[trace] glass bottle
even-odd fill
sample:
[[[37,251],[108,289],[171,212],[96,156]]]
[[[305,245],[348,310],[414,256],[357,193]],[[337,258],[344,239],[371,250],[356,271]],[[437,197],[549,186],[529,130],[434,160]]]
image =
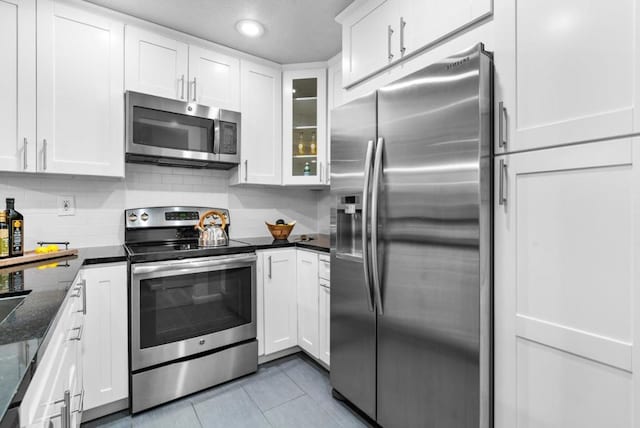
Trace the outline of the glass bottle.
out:
[[[311,138],[311,142],[310,146],[311,154],[315,155],[316,153],[316,136],[315,132],[313,132]]]
[[[311,167],[309,162],[305,162],[304,168],[303,170],[303,174],[304,176],[308,176],[311,175]]]
[[[6,218],[6,211],[0,211],[0,259],[9,257],[9,235],[8,224]]]
[[[298,153],[299,155],[303,155],[304,154],[304,150],[303,131],[299,132],[298,143],[297,147],[298,149]]]
[[[22,214],[21,214],[14,209],[14,198],[6,198],[6,216],[8,224],[9,236],[9,253],[10,257],[22,256],[24,252],[24,222]]]

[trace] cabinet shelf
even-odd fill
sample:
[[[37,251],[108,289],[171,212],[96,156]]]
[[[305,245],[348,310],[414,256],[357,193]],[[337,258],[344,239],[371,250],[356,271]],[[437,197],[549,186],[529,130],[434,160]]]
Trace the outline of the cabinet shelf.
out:
[[[293,155],[293,158],[307,159],[312,158],[317,158],[317,154],[305,154],[303,155]]]
[[[310,101],[319,99],[315,96],[311,97],[303,97],[293,98],[293,101],[297,102],[298,101]]]
[[[318,127],[315,125],[310,125],[308,126],[295,126],[292,128],[297,129],[315,129]]]

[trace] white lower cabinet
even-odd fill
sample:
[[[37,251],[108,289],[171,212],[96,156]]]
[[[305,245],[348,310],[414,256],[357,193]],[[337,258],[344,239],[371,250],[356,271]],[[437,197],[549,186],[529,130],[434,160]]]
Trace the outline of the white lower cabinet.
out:
[[[59,312],[57,320],[44,353],[41,358],[20,406],[20,427],[63,427],[63,418],[68,418],[70,426],[79,427],[84,412],[128,397],[127,328],[127,267],[124,263],[83,268],[72,284],[65,302]],[[70,406],[64,408],[66,395]]]
[[[83,271],[84,281],[86,281],[86,298],[87,304],[85,324],[85,336],[82,355],[83,361],[85,388],[84,410],[91,410],[124,399],[128,397],[128,367],[127,354],[128,342],[127,319],[127,266],[125,262],[106,266],[87,267]]]
[[[296,249],[284,249],[280,250],[259,251],[258,255],[262,262],[262,275],[258,277],[258,287],[262,287],[264,305],[262,315],[264,342],[264,353],[268,355],[297,345],[297,332],[298,324],[296,290]]]
[[[83,312],[84,290],[80,274],[70,289],[65,302],[59,312],[54,329],[50,334],[48,345],[38,364],[37,369],[31,381],[20,406],[20,426],[25,427],[63,427],[63,420],[68,420],[70,426],[79,427],[82,413],[82,399],[84,395],[82,361],[81,352],[85,338],[84,331],[84,316]]]
[[[636,395],[640,381],[636,373],[640,368],[640,359],[635,351],[635,344],[640,338],[638,328],[640,301],[637,291],[639,260],[638,220],[640,207],[638,158],[638,141],[614,140],[501,156],[495,160],[495,366],[495,428],[528,427],[562,427],[566,428],[627,427],[637,426],[640,408]]]
[[[330,286],[329,281],[320,278],[319,283],[319,302],[318,306],[319,324],[319,359],[326,364],[330,366]]]
[[[318,278],[318,254],[309,251],[297,250],[297,298],[298,320],[298,345],[304,350],[316,358],[319,358],[319,327],[318,306],[319,302],[318,297],[319,293]]]

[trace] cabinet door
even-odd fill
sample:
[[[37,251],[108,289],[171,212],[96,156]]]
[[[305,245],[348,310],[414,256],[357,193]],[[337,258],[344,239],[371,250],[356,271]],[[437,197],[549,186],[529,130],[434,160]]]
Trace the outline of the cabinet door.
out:
[[[639,56],[636,44],[637,23],[636,2],[629,0],[616,1],[596,0],[589,2],[588,7],[580,0],[505,2],[512,8],[509,28],[498,27],[496,62],[501,69],[502,79],[509,82],[508,90],[501,97],[505,110],[495,113],[502,121],[503,129],[495,134],[504,136],[506,147],[497,147],[498,151],[508,152],[563,144],[589,141],[637,132],[640,127],[632,120],[637,113],[637,74],[634,67]]]
[[[340,106],[344,103],[344,93],[342,75],[341,55],[339,53],[337,60],[334,64],[329,66],[327,73],[327,134],[326,161],[327,163],[324,184],[330,184],[331,147],[331,124],[332,110]]]
[[[319,359],[329,366],[330,364],[330,290],[329,281],[320,279],[319,296],[319,355]]]
[[[127,352],[128,342],[127,319],[127,275],[126,264],[122,263],[115,265],[85,268],[83,272],[86,294],[85,342],[83,348],[83,359],[85,391],[84,409],[93,409],[128,397],[128,369]]]
[[[611,426],[633,427],[633,384],[637,384],[638,359],[634,357],[634,342],[640,338],[637,330],[639,299],[634,290],[637,286],[639,183],[637,163],[639,152],[629,140],[616,140],[501,156],[496,159],[495,260],[495,424],[497,428],[552,426],[574,428]]]
[[[0,171],[35,171],[36,167],[36,60],[36,9],[35,0],[0,0],[0,53],[4,59],[0,71],[0,104]]]
[[[83,11],[67,5],[49,0],[38,1],[38,15],[37,52],[38,70],[37,79],[38,89],[37,98],[38,170],[42,172],[89,175],[113,176],[124,177],[123,25],[108,18]]]
[[[325,184],[327,151],[326,124],[326,69],[315,69],[311,70],[288,70],[283,73],[283,184],[305,184],[310,185]]]
[[[395,23],[399,30],[398,44],[401,56],[409,54],[457,32],[476,21],[490,15],[492,11],[492,0],[400,0],[401,4],[397,23]]]
[[[297,323],[296,268],[296,249],[287,250],[269,251],[262,253],[263,261],[264,293],[264,320],[265,354],[269,354],[292,347],[297,345]]]
[[[282,90],[281,71],[276,68],[269,67],[242,60],[241,65],[241,111],[242,115],[241,134],[241,164],[238,168],[236,183],[264,184],[281,184],[282,180]]]
[[[189,97],[188,90],[188,55],[189,49],[187,44],[150,32],[127,25],[125,37],[125,89],[158,96],[186,101]]]
[[[342,26],[343,54],[344,58],[343,65],[344,86],[349,86],[376,72],[400,57],[398,40],[399,36],[398,26],[399,22],[398,6],[399,0],[373,0],[366,3],[343,19],[337,17]]]
[[[83,337],[83,322],[82,307],[80,303],[81,294],[75,288],[70,290],[66,301],[60,309],[60,314],[54,330],[48,334],[49,340],[47,347],[41,358],[20,406],[20,426],[38,426],[61,426],[61,415],[65,394],[68,393],[69,399],[68,416],[82,412],[82,368],[79,359],[79,351]]]
[[[319,304],[318,295],[319,291],[318,276],[318,254],[309,251],[297,250],[297,296],[298,318],[298,345],[304,350],[314,357],[319,358],[319,323],[318,308]]]
[[[239,59],[213,51],[194,46],[189,46],[189,89],[190,101],[213,107],[236,111],[240,111],[240,63]]]

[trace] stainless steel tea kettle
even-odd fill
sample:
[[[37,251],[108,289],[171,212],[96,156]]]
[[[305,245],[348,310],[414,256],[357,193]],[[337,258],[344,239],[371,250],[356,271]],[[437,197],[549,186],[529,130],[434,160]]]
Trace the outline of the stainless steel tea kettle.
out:
[[[200,231],[198,246],[209,247],[226,246],[229,239],[226,230],[226,220],[224,215],[221,211],[214,210],[204,212],[200,217],[199,223],[194,227]],[[216,224],[213,218],[208,224],[205,224],[205,220],[209,217],[218,217],[221,221],[221,225]]]

